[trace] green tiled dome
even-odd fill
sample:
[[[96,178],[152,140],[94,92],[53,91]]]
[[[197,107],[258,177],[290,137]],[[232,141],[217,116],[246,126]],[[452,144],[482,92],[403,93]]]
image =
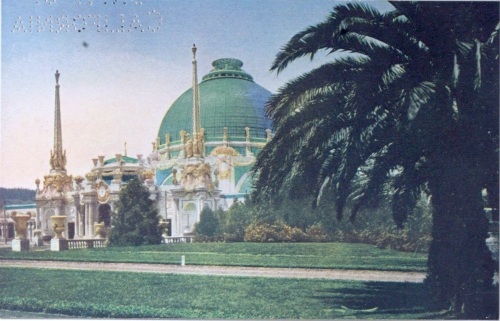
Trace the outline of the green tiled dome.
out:
[[[271,122],[265,115],[265,104],[272,93],[253,82],[253,78],[240,68],[244,65],[240,60],[229,58],[217,59],[212,63],[213,69],[209,74],[205,75],[199,86],[200,97],[201,127],[205,129],[205,141],[218,141],[222,139],[224,127],[228,127],[229,140],[245,140],[245,127],[249,127],[252,140],[259,138],[263,141],[266,137],[266,129],[271,128]],[[170,134],[171,143],[181,140],[179,132],[184,130],[192,134],[192,115],[193,97],[191,88],[182,94],[172,105],[162,120],[158,134],[162,146],[165,142],[165,134]]]
[[[129,163],[138,163],[138,159],[131,157],[126,156],[122,156],[121,158],[122,162]],[[107,160],[105,160],[104,165],[113,164],[111,163],[116,163],[117,161],[116,157],[112,158]]]

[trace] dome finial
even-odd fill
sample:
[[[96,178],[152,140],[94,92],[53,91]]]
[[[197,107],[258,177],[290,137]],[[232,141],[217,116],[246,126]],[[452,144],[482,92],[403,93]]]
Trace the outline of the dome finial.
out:
[[[55,79],[56,77],[56,84],[58,84],[60,73],[59,74],[58,70],[56,70]]]
[[[197,48],[195,44],[193,44],[192,50],[193,56],[193,60],[196,60],[196,54]]]

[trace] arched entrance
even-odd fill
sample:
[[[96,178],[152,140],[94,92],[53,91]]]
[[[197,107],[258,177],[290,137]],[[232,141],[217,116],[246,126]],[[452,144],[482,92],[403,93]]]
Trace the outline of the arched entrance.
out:
[[[98,208],[98,223],[104,222],[104,226],[108,229],[111,225],[111,208],[109,204],[101,204]]]
[[[193,232],[194,225],[197,221],[197,219],[198,213],[196,204],[193,202],[188,202],[186,203],[185,203],[182,209],[181,221],[182,229],[185,235]]]

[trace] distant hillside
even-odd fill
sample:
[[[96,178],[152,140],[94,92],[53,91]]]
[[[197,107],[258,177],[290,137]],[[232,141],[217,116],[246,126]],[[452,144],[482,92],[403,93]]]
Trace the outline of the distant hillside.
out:
[[[6,205],[15,204],[30,204],[35,202],[35,195],[36,191],[34,190],[19,188],[0,188],[0,200],[4,200]]]

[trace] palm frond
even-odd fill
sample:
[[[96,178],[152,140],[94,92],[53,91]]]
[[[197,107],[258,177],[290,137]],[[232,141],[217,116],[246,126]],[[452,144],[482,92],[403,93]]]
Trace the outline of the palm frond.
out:
[[[376,10],[366,5],[357,3],[347,3],[349,4],[336,6],[326,21],[309,27],[293,36],[290,40],[281,50],[277,55],[271,67],[271,71],[277,71],[278,74],[292,62],[299,57],[309,56],[313,58],[316,52],[323,49],[331,50],[331,39],[345,32],[340,27],[343,20],[355,16],[361,19],[371,19],[378,18],[382,15]]]

